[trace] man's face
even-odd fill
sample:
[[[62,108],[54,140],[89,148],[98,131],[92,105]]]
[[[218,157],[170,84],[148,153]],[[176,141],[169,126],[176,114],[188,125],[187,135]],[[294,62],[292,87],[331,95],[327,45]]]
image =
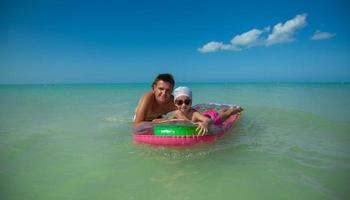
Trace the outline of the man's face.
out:
[[[172,91],[172,86],[169,82],[165,82],[161,80],[160,80],[153,86],[153,90],[155,95],[156,100],[161,103],[165,103],[169,101]]]

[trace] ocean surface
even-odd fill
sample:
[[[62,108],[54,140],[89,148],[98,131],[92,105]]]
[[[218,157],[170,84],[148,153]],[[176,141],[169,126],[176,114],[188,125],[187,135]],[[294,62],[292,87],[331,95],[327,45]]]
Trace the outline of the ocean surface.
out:
[[[141,95],[150,89],[150,84],[27,85],[0,85],[0,196],[1,200],[31,199],[36,200],[75,199],[151,199],[155,200],[172,199],[184,200],[242,199],[350,199],[350,84],[284,84],[192,83],[180,85],[190,86],[193,91],[194,104],[211,102],[236,104],[244,107],[244,111],[235,127],[223,138],[211,144],[201,145],[190,148],[175,149],[137,144],[132,141],[133,126],[131,120],[134,109]]]

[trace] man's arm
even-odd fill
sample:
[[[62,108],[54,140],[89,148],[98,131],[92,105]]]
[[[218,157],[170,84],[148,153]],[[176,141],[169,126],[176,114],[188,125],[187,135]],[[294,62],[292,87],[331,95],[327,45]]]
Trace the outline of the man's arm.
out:
[[[135,114],[134,127],[138,126],[141,123],[146,121],[147,117],[147,112],[150,106],[152,106],[153,100],[154,100],[152,92],[148,92],[141,98],[138,104],[138,105],[135,110]]]
[[[178,116],[178,112],[174,111],[176,112],[173,112],[171,116],[164,118],[160,118],[152,120],[152,122],[157,123],[164,123],[174,121],[179,121]]]

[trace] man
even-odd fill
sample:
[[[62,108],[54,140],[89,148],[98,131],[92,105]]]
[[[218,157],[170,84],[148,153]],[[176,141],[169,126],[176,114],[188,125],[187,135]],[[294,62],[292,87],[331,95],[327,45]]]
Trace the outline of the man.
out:
[[[175,98],[171,95],[175,84],[172,74],[159,74],[154,81],[152,85],[152,91],[148,92],[142,96],[135,110],[134,128],[140,124],[140,123],[152,121],[158,118],[161,118],[162,115],[175,110],[174,100],[172,99]]]

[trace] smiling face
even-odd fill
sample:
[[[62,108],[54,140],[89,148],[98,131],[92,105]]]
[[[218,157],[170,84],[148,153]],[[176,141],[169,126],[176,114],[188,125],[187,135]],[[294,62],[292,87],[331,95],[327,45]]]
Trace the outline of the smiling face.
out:
[[[160,80],[155,84],[153,85],[153,89],[157,102],[162,103],[167,103],[170,99],[172,91],[172,87],[171,83]]]
[[[189,111],[191,107],[192,103],[192,101],[189,97],[182,95],[184,96],[179,96],[175,101],[176,108],[182,112],[186,112],[185,113]]]

